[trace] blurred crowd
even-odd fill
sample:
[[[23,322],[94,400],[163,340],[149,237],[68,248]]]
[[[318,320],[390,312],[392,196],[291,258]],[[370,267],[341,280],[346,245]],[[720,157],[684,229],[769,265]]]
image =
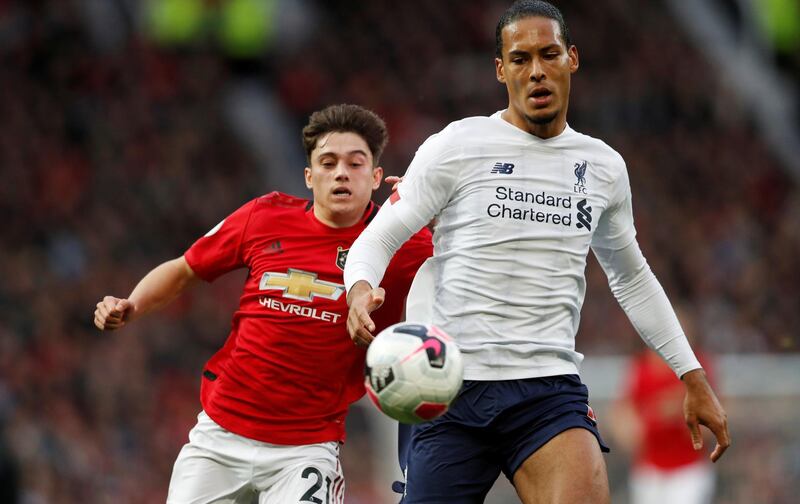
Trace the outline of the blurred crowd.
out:
[[[274,189],[265,182],[300,178],[303,166],[268,165],[265,171],[231,125],[225,97],[233,82],[256,82],[281,105],[283,121],[274,123],[298,143],[287,148],[302,153],[299,132],[311,111],[337,101],[369,106],[385,118],[392,138],[382,163],[389,174],[402,174],[419,143],[451,121],[469,115],[486,115],[504,107],[505,92],[493,77],[494,25],[506,1],[304,1],[302,14],[314,19],[314,28],[285,49],[280,35],[262,39],[259,53],[232,51],[208,35],[178,41],[148,36],[141,10],[148,2],[113,1],[122,29],[111,44],[91,30],[92,0],[0,1],[0,213],[6,216],[0,238],[0,435],[0,483],[9,460],[15,460],[21,503],[163,503],[171,465],[199,409],[197,394],[201,365],[226,339],[230,311],[237,305],[241,274],[196,290],[162,313],[115,333],[99,333],[92,324],[93,305],[106,294],[126,296],[140,277],[159,262],[179,255],[197,238],[248,199]],[[603,139],[626,158],[631,179],[638,236],[645,255],[670,296],[692,313],[698,331],[691,336],[709,352],[798,352],[800,281],[800,193],[797,182],[767,149],[734,92],[687,41],[660,2],[578,0],[562,4],[582,65],[574,78],[569,120],[574,129]],[[593,355],[630,353],[642,345],[610,294],[602,272],[593,261],[577,350]],[[375,504],[367,459],[345,451],[350,503]],[[359,423],[350,446],[367,451],[363,435],[368,425]],[[216,9],[224,0],[200,2]]]

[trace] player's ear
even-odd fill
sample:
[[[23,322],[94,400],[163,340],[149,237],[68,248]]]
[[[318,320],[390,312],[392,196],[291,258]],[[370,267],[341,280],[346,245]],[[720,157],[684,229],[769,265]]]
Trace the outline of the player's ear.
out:
[[[304,171],[304,175],[306,186],[308,189],[312,189],[312,171],[310,167],[305,167]]]
[[[569,47],[568,51],[569,65],[570,73],[574,73],[578,70],[579,66],[579,61],[578,52],[576,47],[577,46],[573,45]]]
[[[382,167],[378,166],[373,168],[373,182],[372,191],[377,190],[381,183],[383,179],[383,175],[384,171]]]
[[[499,82],[503,83],[507,82],[505,80],[503,62],[501,58],[495,58],[496,73],[496,77]]]

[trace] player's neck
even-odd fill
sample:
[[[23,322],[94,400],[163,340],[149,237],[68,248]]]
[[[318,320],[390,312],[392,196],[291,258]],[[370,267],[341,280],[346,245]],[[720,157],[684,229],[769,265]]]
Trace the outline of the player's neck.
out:
[[[502,119],[523,131],[542,139],[547,139],[555,137],[561,134],[566,128],[566,114],[560,114],[551,121],[544,123],[537,123],[530,120],[517,112],[510,106],[501,114]]]

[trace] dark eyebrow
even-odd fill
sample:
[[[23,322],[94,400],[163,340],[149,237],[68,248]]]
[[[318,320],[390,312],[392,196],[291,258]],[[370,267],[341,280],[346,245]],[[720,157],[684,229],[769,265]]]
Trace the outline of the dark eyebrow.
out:
[[[368,154],[364,151],[360,149],[356,149],[356,150],[349,151],[344,154],[350,156],[359,154],[365,156],[363,157],[368,157]],[[337,156],[337,154],[333,152],[323,152],[323,153],[318,154],[317,159],[321,159],[327,156]]]
[[[557,43],[552,43],[547,45],[540,48],[536,49],[536,52],[546,52],[555,49],[561,50],[561,45]],[[520,56],[526,56],[530,54],[527,50],[516,49],[514,50],[510,50],[508,54],[509,57]]]
[[[554,44],[550,44],[538,50],[541,51],[548,51],[553,49],[557,49],[561,50],[561,45],[557,43],[552,43]]]

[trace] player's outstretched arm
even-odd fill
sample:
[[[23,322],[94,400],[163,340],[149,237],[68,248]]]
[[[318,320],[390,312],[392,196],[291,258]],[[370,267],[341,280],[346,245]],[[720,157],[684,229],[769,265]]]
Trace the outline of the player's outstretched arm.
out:
[[[138,283],[128,298],[119,298],[112,296],[105,296],[102,301],[98,302],[94,314],[94,322],[96,327],[101,330],[113,330],[121,328],[127,323],[153,310],[161,308],[173,300],[191,285],[197,282],[198,278],[188,264],[183,256],[163,263],[152,270]]]
[[[710,457],[711,461],[715,462],[720,458],[730,445],[730,439],[726,414],[709,383],[703,369],[695,369],[684,374],[681,378],[686,388],[686,394],[684,402],[684,414],[687,425],[690,431],[693,444],[696,451],[703,447],[703,440],[700,430],[700,425],[706,426],[715,435],[717,442],[716,446]]]
[[[368,346],[374,338],[375,325],[369,314],[376,310],[383,304],[385,297],[385,291],[381,287],[373,288],[368,282],[361,280],[354,284],[348,292],[347,301],[349,306],[349,310],[347,323],[348,331],[354,343],[359,346]]]

